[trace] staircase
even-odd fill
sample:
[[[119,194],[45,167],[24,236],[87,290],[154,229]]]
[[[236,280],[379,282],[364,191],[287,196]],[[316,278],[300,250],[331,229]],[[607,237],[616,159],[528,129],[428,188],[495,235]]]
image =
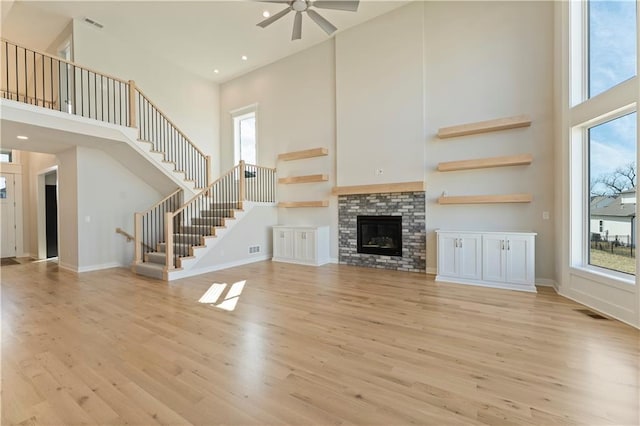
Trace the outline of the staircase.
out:
[[[132,149],[155,166],[145,175],[155,183],[151,176],[167,176],[178,186],[176,190],[145,212],[135,213],[135,254],[132,267],[134,272],[151,277],[168,280],[196,274],[217,267],[208,255],[232,229],[256,207],[275,207],[275,169],[241,163],[213,182],[211,157],[202,152],[133,82],[102,74],[76,64],[2,39],[0,47],[4,76],[0,84],[0,97],[22,104],[28,104],[39,107],[50,115],[65,116],[69,114],[103,122],[112,128],[120,129],[118,140],[125,136],[129,151],[112,144],[107,150],[132,170],[135,162],[128,160]],[[262,228],[275,224],[275,218],[262,214]],[[137,130],[137,137],[133,137],[133,129]],[[192,197],[185,203],[184,197]],[[166,194],[167,187],[160,190]]]
[[[209,209],[200,211],[197,217],[192,218],[189,224],[181,224],[177,226],[176,231],[173,235],[173,252],[176,264],[172,271],[167,266],[167,241],[157,243],[152,252],[151,247],[143,256],[143,262],[133,263],[133,270],[138,274],[160,279],[168,280],[171,272],[185,271],[184,265],[188,267],[205,250],[215,244],[215,239],[224,236],[225,230],[232,226],[230,222],[242,217],[243,209],[242,202],[222,203],[210,202]]]

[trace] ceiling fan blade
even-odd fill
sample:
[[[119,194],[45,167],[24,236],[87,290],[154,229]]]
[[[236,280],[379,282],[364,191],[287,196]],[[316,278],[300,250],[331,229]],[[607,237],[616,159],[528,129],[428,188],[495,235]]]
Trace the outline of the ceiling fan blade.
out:
[[[330,35],[338,29],[319,14],[313,10],[309,9],[307,11],[308,16],[317,24],[329,35]]]
[[[359,4],[359,0],[332,0],[334,1],[326,0],[320,0],[312,3],[312,6],[322,9],[329,9],[347,11],[357,11]]]
[[[289,8],[285,9],[270,17],[257,24],[257,26],[264,28],[281,18],[293,10],[292,7],[287,7]]]
[[[293,30],[292,36],[292,40],[297,40],[301,39],[302,31],[302,12],[298,11],[297,11],[295,16]]]

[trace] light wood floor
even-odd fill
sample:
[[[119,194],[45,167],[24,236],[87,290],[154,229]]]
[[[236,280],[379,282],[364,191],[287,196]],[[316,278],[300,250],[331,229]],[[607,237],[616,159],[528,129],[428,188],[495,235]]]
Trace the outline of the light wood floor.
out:
[[[575,310],[583,308],[545,288],[535,294],[435,283],[424,275],[333,265],[317,268],[264,262],[170,283],[136,277],[123,268],[78,275],[60,270],[55,264],[39,263],[2,268],[2,424],[142,424],[299,424],[466,425],[639,424],[640,338],[639,331],[613,320],[595,320]],[[247,280],[234,312],[197,302],[213,282],[233,284]]]

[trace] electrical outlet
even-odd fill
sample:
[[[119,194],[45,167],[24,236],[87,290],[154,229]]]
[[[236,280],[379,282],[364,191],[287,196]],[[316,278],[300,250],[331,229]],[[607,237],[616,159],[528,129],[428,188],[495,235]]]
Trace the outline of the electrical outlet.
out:
[[[550,215],[548,211],[543,211],[542,216],[543,220],[548,220],[550,219]]]
[[[260,246],[258,245],[254,246],[249,246],[249,254],[255,254],[260,252]]]
[[[381,168],[376,168],[375,171],[375,175],[382,175],[384,172],[385,171]]]

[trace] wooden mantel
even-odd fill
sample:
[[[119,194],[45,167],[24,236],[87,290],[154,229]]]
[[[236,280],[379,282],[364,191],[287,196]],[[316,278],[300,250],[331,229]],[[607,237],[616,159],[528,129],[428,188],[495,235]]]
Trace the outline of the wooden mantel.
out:
[[[385,184],[359,185],[355,186],[337,186],[333,188],[332,193],[335,195],[348,195],[365,194],[384,193],[407,192],[414,192],[425,191],[425,183],[421,180],[416,182],[389,183]]]

